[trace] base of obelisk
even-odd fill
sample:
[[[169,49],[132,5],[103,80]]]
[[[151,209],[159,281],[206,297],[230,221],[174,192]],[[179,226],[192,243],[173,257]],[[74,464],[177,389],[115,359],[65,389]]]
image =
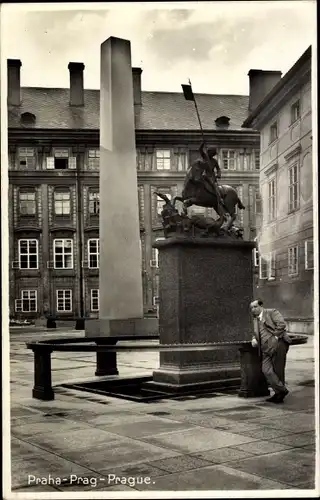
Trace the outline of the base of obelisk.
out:
[[[158,317],[150,317],[146,318],[137,318],[117,320],[109,320],[101,318],[99,319],[86,319],[85,328],[85,337],[98,337],[121,336],[153,336],[158,335],[159,326],[158,325]]]
[[[159,296],[159,330],[160,344],[218,343],[228,342],[227,346],[213,350],[207,350],[160,352],[160,369],[153,371],[153,382],[147,385],[167,391],[177,391],[181,388],[210,386],[214,389],[223,389],[231,386],[240,388],[241,374],[240,365],[239,342],[251,340],[253,329],[252,320],[250,316],[249,305],[253,298],[253,273],[252,258],[253,242],[226,238],[193,238],[176,236],[162,240],[153,245],[159,250],[160,291]]]

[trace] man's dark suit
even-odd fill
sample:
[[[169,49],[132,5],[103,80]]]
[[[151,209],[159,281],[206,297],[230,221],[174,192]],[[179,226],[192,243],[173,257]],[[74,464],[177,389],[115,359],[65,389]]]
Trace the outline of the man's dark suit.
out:
[[[258,320],[258,331],[255,335],[260,347],[262,356],[262,370],[270,386],[274,389],[275,393],[282,393],[286,390],[285,385],[285,371],[286,357],[291,340],[286,331],[286,324],[280,312],[275,309],[263,309],[262,314],[262,318]]]

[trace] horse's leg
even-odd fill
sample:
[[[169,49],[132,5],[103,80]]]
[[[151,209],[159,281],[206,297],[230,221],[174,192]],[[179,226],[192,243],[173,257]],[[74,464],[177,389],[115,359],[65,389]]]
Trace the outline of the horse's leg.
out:
[[[186,216],[187,215],[187,211],[189,207],[196,203],[196,198],[188,198],[184,200],[183,201],[183,212]]]

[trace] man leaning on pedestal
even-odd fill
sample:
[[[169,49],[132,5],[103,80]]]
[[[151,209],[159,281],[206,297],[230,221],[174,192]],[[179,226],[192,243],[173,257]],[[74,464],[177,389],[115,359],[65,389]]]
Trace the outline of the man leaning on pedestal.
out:
[[[286,324],[283,317],[279,311],[275,309],[264,309],[262,300],[258,299],[253,301],[250,305],[251,312],[256,321],[256,326],[251,346],[259,348],[259,353],[261,357],[262,365],[262,371],[269,385],[274,391],[274,395],[266,400],[275,403],[282,403],[284,399],[289,392],[285,385],[285,367],[287,354],[291,340],[286,331]]]

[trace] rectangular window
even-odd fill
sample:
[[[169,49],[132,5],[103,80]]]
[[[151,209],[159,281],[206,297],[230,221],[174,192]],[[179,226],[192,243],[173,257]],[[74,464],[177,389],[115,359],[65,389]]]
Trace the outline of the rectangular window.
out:
[[[99,192],[95,192],[89,191],[89,214],[92,215],[99,215],[100,202],[99,197]]]
[[[254,213],[257,214],[261,214],[262,212],[262,200],[260,191],[258,187],[256,187],[254,197]]]
[[[36,161],[35,148],[19,148],[18,150],[19,164],[19,168],[24,169],[35,169],[36,165]]]
[[[157,150],[156,153],[156,169],[159,170],[170,170],[171,166],[171,151],[169,150]]]
[[[257,248],[253,249],[253,259],[254,267],[259,267],[260,269],[260,258],[258,250],[256,249]]]
[[[68,149],[55,149],[54,152],[54,168],[60,170],[64,169],[68,169],[69,151]]]
[[[236,158],[235,151],[233,150],[223,150],[222,153],[222,164],[224,169],[229,170],[235,170],[236,168]]]
[[[72,290],[56,290],[57,310],[59,312],[72,312]]]
[[[19,269],[38,269],[38,240],[34,239],[20,239],[18,242],[19,264]]]
[[[94,312],[98,312],[99,310],[99,289],[91,289],[90,294],[91,311]]]
[[[55,215],[70,215],[71,209],[71,195],[70,190],[64,191],[60,191],[56,190],[54,193],[54,211]]]
[[[88,168],[91,170],[99,170],[100,164],[100,149],[89,149],[88,154]]]
[[[289,203],[289,212],[295,210],[300,207],[299,206],[299,197],[298,168],[298,164],[296,163],[289,168],[289,197],[288,195]]]
[[[270,135],[269,142],[271,143],[275,141],[278,137],[278,126],[277,122],[275,122],[271,125],[270,130]]]
[[[276,277],[276,256],[275,252],[270,252],[264,257],[259,257],[259,278],[262,279],[274,280]]]
[[[37,291],[35,290],[22,290],[21,293],[21,299],[17,299],[15,302],[15,311],[18,312],[37,312]]]
[[[275,178],[268,182],[268,220],[271,221],[275,219],[276,217],[276,182]]]
[[[291,107],[291,124],[292,124],[300,118],[300,100],[297,100]]]
[[[288,275],[290,276],[294,276],[298,275],[299,269],[298,265],[299,253],[299,246],[296,246],[288,248]]]
[[[91,268],[99,268],[99,256],[100,250],[99,239],[89,239],[88,242],[88,267]]]
[[[313,240],[306,240],[305,243],[305,268],[306,270],[310,270],[314,269],[314,253]]]
[[[177,167],[178,171],[185,171],[186,169],[187,160],[187,156],[186,153],[179,153],[177,156]]]
[[[260,168],[260,153],[259,151],[255,151],[254,154],[254,166],[255,170],[259,170]]]
[[[158,196],[157,197],[157,205],[156,209],[157,211],[157,215],[161,216],[161,213],[163,209],[163,205],[165,204],[165,201],[161,198]],[[162,193],[166,196],[171,200],[171,193]]]
[[[36,193],[33,189],[29,191],[20,191],[19,194],[19,211],[20,215],[32,216],[36,214]]]
[[[73,269],[73,243],[72,239],[54,239],[54,269]]]

